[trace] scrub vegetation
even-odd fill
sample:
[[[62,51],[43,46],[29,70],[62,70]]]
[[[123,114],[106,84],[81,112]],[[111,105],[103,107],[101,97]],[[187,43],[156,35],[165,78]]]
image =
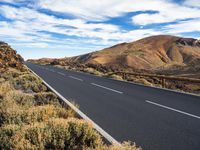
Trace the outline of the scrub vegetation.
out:
[[[89,150],[138,150],[135,145],[128,142],[123,143],[122,146],[114,145],[109,146],[104,143],[99,133],[95,131],[92,125],[86,121],[77,117],[74,111],[65,105],[62,104],[54,93],[50,92],[44,84],[28,70],[20,71],[16,69],[10,68],[8,70],[0,74],[0,149],[59,149],[82,150],[82,149]]]
[[[76,113],[63,102],[43,84],[41,80],[30,72],[23,64],[23,58],[19,55],[6,43],[0,41],[0,149],[3,150],[42,150],[46,149],[57,150],[119,150],[138,150],[135,145],[128,142],[122,144],[122,146],[116,145],[111,145],[109,146],[105,144],[103,139],[97,131],[93,128],[92,124],[82,119],[76,115]]]

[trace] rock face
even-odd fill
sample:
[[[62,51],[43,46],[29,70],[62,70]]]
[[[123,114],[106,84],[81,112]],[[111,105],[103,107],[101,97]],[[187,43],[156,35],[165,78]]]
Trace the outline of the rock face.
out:
[[[0,41],[0,69],[1,71],[7,69],[5,68],[12,67],[18,69],[22,69],[23,67],[23,59],[20,55],[16,53],[16,51],[11,48],[8,44]]]
[[[179,38],[181,39],[177,40],[177,44],[180,44],[184,46],[195,46],[200,47],[200,40],[195,39],[191,38]]]

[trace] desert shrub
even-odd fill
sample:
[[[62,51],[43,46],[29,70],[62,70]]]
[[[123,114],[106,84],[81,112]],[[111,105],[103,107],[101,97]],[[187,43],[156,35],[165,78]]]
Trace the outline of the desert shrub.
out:
[[[7,93],[10,91],[14,90],[13,86],[7,81],[0,84],[0,98],[3,98],[6,94]]]
[[[123,78],[121,76],[113,74],[114,75],[110,75],[109,77],[117,80],[123,80]]]
[[[85,149],[89,147],[94,148],[102,144],[102,141],[100,135],[95,131],[94,130],[91,125],[86,122],[82,120],[72,119],[64,120],[66,119],[53,119],[49,121],[44,123],[38,123],[30,126],[25,126],[18,131],[16,131],[16,129],[12,127],[13,128],[4,127],[0,129],[0,149],[5,149],[9,147],[10,146],[14,148],[12,149],[30,149],[28,148],[35,149],[71,149],[69,150]]]
[[[54,93],[50,92],[40,92],[42,93],[38,93],[34,94],[35,104],[36,105],[42,105],[49,104],[60,105],[60,103],[57,97]]]
[[[84,68],[83,70],[84,72],[88,72],[88,73],[96,75],[101,76],[104,74],[100,72],[93,68]]]
[[[18,70],[13,68],[9,68],[8,70],[0,75],[0,77],[5,79],[6,80],[12,80],[12,79],[20,76],[21,75],[26,73],[27,72],[22,72]]]
[[[150,82],[143,78],[139,78],[138,80],[137,78],[132,81],[134,82],[148,86],[152,86],[152,84]]]
[[[41,122],[49,120],[51,118],[62,118],[66,119],[69,117],[74,117],[70,115],[72,114],[68,114],[68,110],[64,108],[58,107],[53,105],[49,105],[33,107],[28,108],[22,107],[18,105],[13,101],[14,102],[6,101],[6,100],[1,103],[0,104],[0,126],[2,126],[4,124],[32,124],[37,122]]]
[[[143,150],[141,148],[137,148],[135,143],[128,142],[124,142],[120,145],[118,145],[114,144],[110,146],[105,145],[101,145],[97,148],[95,149],[100,150]],[[88,150],[93,150],[89,148]]]
[[[12,124],[16,123],[19,124],[23,123],[22,120],[23,114],[24,116],[23,112],[23,108],[16,104],[14,100],[7,100],[3,99],[3,100],[0,104],[0,126],[2,126],[4,124]]]
[[[4,83],[6,80],[4,78],[0,77],[0,84]]]
[[[65,66],[57,65],[53,65],[58,68],[65,69]]]
[[[66,109],[52,105],[44,105],[46,106],[41,106],[33,107],[29,109],[26,112],[25,110],[26,117],[24,118],[24,122],[29,124],[37,122],[42,122],[47,121],[52,118],[62,118],[66,119],[71,116],[68,115],[68,113],[67,109]]]
[[[42,81],[33,75],[29,74],[24,74],[26,75],[22,75],[14,79],[12,83],[13,83],[16,89],[21,89],[25,91],[26,92],[36,92],[36,93],[40,92],[47,91],[47,87],[42,84]]]
[[[19,132],[20,128],[20,126],[12,124],[10,125],[8,125],[0,128],[0,149],[6,149],[4,150],[9,149],[14,149],[15,143],[11,142],[13,141],[12,137],[18,132]]]
[[[31,94],[23,93],[22,91],[14,90],[9,92],[8,92],[5,97],[4,99],[8,100],[9,101],[13,101],[17,103],[19,105],[21,105],[29,107],[34,106],[35,100],[34,101],[34,96]]]

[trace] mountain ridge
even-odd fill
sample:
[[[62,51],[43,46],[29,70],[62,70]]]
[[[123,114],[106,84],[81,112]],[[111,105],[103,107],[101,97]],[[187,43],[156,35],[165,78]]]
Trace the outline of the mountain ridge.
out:
[[[58,59],[45,59],[50,63],[64,65],[77,65],[75,64],[84,65],[93,65],[106,67],[111,68],[115,70],[133,70],[131,71],[140,70],[144,70],[148,72],[162,73],[168,73],[173,71],[178,73],[184,70],[191,70],[191,68],[200,67],[200,40],[191,38],[187,38],[175,36],[167,35],[158,35],[156,36],[152,36],[141,39],[133,42],[127,43],[122,43],[106,48],[102,50],[78,56],[66,58]],[[193,69],[193,73],[194,72],[199,70]]]

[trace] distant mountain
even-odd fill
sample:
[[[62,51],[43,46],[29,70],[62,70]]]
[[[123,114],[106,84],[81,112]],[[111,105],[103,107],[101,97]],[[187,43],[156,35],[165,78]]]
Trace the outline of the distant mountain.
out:
[[[200,67],[200,41],[196,39],[190,38],[185,38],[173,36],[165,35],[160,35],[156,36],[152,36],[134,42],[128,43],[121,43],[105,49],[91,53],[74,57],[69,58],[57,59],[48,59],[47,63],[52,63],[66,65],[70,64],[93,65],[99,65],[114,68],[121,70],[127,69],[136,70],[143,70],[156,72],[160,72],[160,71],[168,73],[171,72],[172,74],[174,70],[179,71],[179,72],[185,70],[187,73],[187,70],[193,71],[197,71]]]
[[[9,67],[17,68],[18,69],[22,69],[23,67],[23,59],[20,55],[16,53],[16,51],[11,48],[8,44],[0,41],[0,71],[3,70],[4,70]]]

